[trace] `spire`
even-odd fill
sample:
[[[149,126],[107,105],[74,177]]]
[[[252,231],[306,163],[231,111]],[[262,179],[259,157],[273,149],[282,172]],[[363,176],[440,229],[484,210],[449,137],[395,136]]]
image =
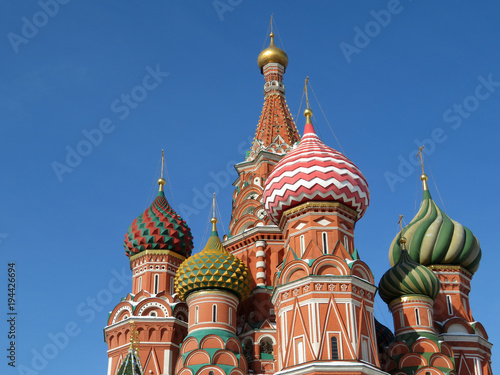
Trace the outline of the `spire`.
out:
[[[300,136],[286,102],[285,97],[285,87],[283,83],[283,77],[285,69],[288,64],[288,58],[285,52],[276,46],[274,42],[274,35],[271,25],[270,42],[269,46],[260,53],[258,59],[258,65],[265,79],[264,90],[264,94],[265,100],[251,149],[246,158],[246,161],[251,161],[255,159],[260,151],[266,151],[274,154],[283,155],[291,149],[295,143],[300,140]]]
[[[403,235],[403,231],[404,231],[402,222],[403,218],[403,215],[399,215],[399,217],[398,224],[399,224],[401,229],[400,232],[400,241],[399,239],[401,249],[402,251],[406,251],[406,245],[405,247],[406,241],[406,240]]]
[[[164,190],[163,186],[164,186],[166,181],[165,180],[163,177],[164,163],[164,151],[162,148],[162,155],[161,172],[161,176],[159,180],[158,178],[159,192],[164,192]]]
[[[212,229],[211,236],[209,237],[214,237],[214,236],[218,238],[217,226],[216,225],[217,221],[218,221],[216,217],[216,207],[215,192],[213,195],[213,213],[211,221],[212,225]]]
[[[422,174],[420,178],[423,184],[423,189],[424,191],[428,191],[428,187],[427,182],[428,178],[424,171],[423,154],[422,152],[425,146],[424,145],[420,147],[419,146],[419,151],[416,156],[419,157],[420,155],[421,166],[422,170]]]
[[[308,75],[305,81],[304,91],[306,98],[306,108],[304,112],[304,116],[306,117],[306,123],[304,131],[304,136],[307,134],[315,134],[315,131],[312,122],[311,118],[313,114],[312,110],[310,108],[309,103],[307,86],[309,78]]]

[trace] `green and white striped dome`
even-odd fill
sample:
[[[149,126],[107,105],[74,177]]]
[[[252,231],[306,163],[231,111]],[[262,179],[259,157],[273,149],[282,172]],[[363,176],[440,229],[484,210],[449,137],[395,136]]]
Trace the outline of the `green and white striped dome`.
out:
[[[403,230],[403,235],[407,240],[407,249],[412,259],[423,265],[450,265],[461,266],[473,274],[478,269],[481,257],[481,250],[479,242],[470,230],[459,223],[449,218],[433,201],[425,183],[424,184],[423,199],[419,210],[414,218]],[[400,240],[401,234],[398,234],[392,242],[389,253],[389,259],[392,266],[398,262],[401,251]]]
[[[440,282],[437,276],[427,267],[417,263],[411,258],[406,250],[402,250],[398,262],[382,276],[379,286],[379,293],[384,302],[389,303],[396,298],[411,295],[423,295],[435,299],[439,293],[440,287]]]

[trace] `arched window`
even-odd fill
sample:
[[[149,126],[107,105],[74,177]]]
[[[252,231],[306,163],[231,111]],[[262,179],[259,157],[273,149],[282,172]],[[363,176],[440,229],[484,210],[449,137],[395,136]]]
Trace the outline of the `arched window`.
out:
[[[300,251],[301,255],[303,255],[305,251],[305,237],[306,236],[302,235],[300,237]]]
[[[347,236],[345,234],[344,236],[344,247],[349,253],[349,241]]]
[[[264,337],[260,342],[260,358],[263,359],[274,359],[273,350],[273,343],[271,339],[267,337]]]
[[[446,298],[447,302],[448,312],[449,315],[453,315],[453,308],[451,298],[451,296],[447,295]]]
[[[214,371],[209,371],[208,375],[214,375]]]
[[[339,359],[338,346],[338,340],[336,336],[332,336],[331,339],[331,359],[333,360],[337,360]]]
[[[159,275],[157,274],[155,274],[154,279],[154,292],[152,293],[157,294],[158,294],[159,282]]]
[[[217,305],[214,304],[213,307],[213,313],[212,320],[213,322],[217,322]]]
[[[138,291],[139,293],[142,289],[142,276],[140,276],[138,280]]]
[[[322,234],[322,238],[323,252],[324,254],[328,254],[328,237],[326,232],[323,232]]]

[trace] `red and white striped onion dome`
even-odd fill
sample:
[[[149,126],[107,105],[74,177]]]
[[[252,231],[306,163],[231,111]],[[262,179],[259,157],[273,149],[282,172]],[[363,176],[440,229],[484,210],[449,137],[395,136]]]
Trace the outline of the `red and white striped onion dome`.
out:
[[[327,146],[320,140],[315,131],[311,121],[312,111],[306,108],[305,114],[307,119],[305,127],[304,135],[299,144],[282,159],[275,167],[265,183],[264,192],[264,205],[273,222],[279,224],[284,211],[310,201],[320,201],[339,202],[356,211],[358,220],[363,216],[369,204],[370,195],[367,181],[356,165],[349,160],[346,156]]]

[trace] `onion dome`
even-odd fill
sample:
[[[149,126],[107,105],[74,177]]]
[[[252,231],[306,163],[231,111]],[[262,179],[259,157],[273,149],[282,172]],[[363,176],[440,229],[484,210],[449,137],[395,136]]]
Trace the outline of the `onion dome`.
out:
[[[335,201],[343,204],[357,212],[357,220],[363,216],[369,204],[370,195],[367,181],[357,166],[341,153],[325,145],[316,134],[311,120],[312,112],[308,107],[304,113],[307,118],[303,137],[298,146],[291,151],[276,165],[266,181],[264,191],[264,203],[267,211],[274,223],[279,224],[283,212],[293,207],[309,201]]]
[[[421,295],[430,297],[434,300],[438,295],[440,288],[440,283],[438,277],[429,269],[425,266],[419,264],[410,257],[407,251],[403,249],[397,263],[383,275],[379,284],[379,293],[382,299],[388,304],[393,300],[399,297],[410,295]]]
[[[449,218],[436,204],[433,200],[427,186],[427,177],[424,173],[421,177],[424,186],[423,199],[418,212],[411,222],[404,228],[403,234],[407,241],[408,252],[415,262],[425,265],[450,265],[461,266],[473,274],[478,269],[481,257],[480,243],[470,230],[459,223]],[[399,235],[392,242],[389,254],[389,258],[392,266],[398,261],[400,252]]]
[[[188,258],[182,263],[177,271],[174,283],[177,294],[181,300],[185,300],[190,293],[198,290],[207,289],[222,289],[230,291],[238,296],[242,300],[247,298],[251,290],[251,279],[247,267],[243,261],[227,251],[222,244],[218,235],[216,226],[217,220],[215,217],[211,219],[212,225],[212,232],[204,249],[200,252]]]
[[[160,188],[157,196],[149,208],[132,222],[125,236],[124,246],[128,257],[132,256],[146,250],[168,250],[177,253],[186,257],[190,255],[193,248],[193,238],[190,230],[186,223],[171,207],[167,201],[163,191],[164,179],[160,178],[158,182]]]
[[[269,63],[278,63],[282,65],[286,69],[288,62],[288,57],[285,51],[277,47],[274,42],[274,35],[271,31],[270,38],[270,42],[269,46],[260,53],[257,60],[258,65],[261,72],[264,66]]]

